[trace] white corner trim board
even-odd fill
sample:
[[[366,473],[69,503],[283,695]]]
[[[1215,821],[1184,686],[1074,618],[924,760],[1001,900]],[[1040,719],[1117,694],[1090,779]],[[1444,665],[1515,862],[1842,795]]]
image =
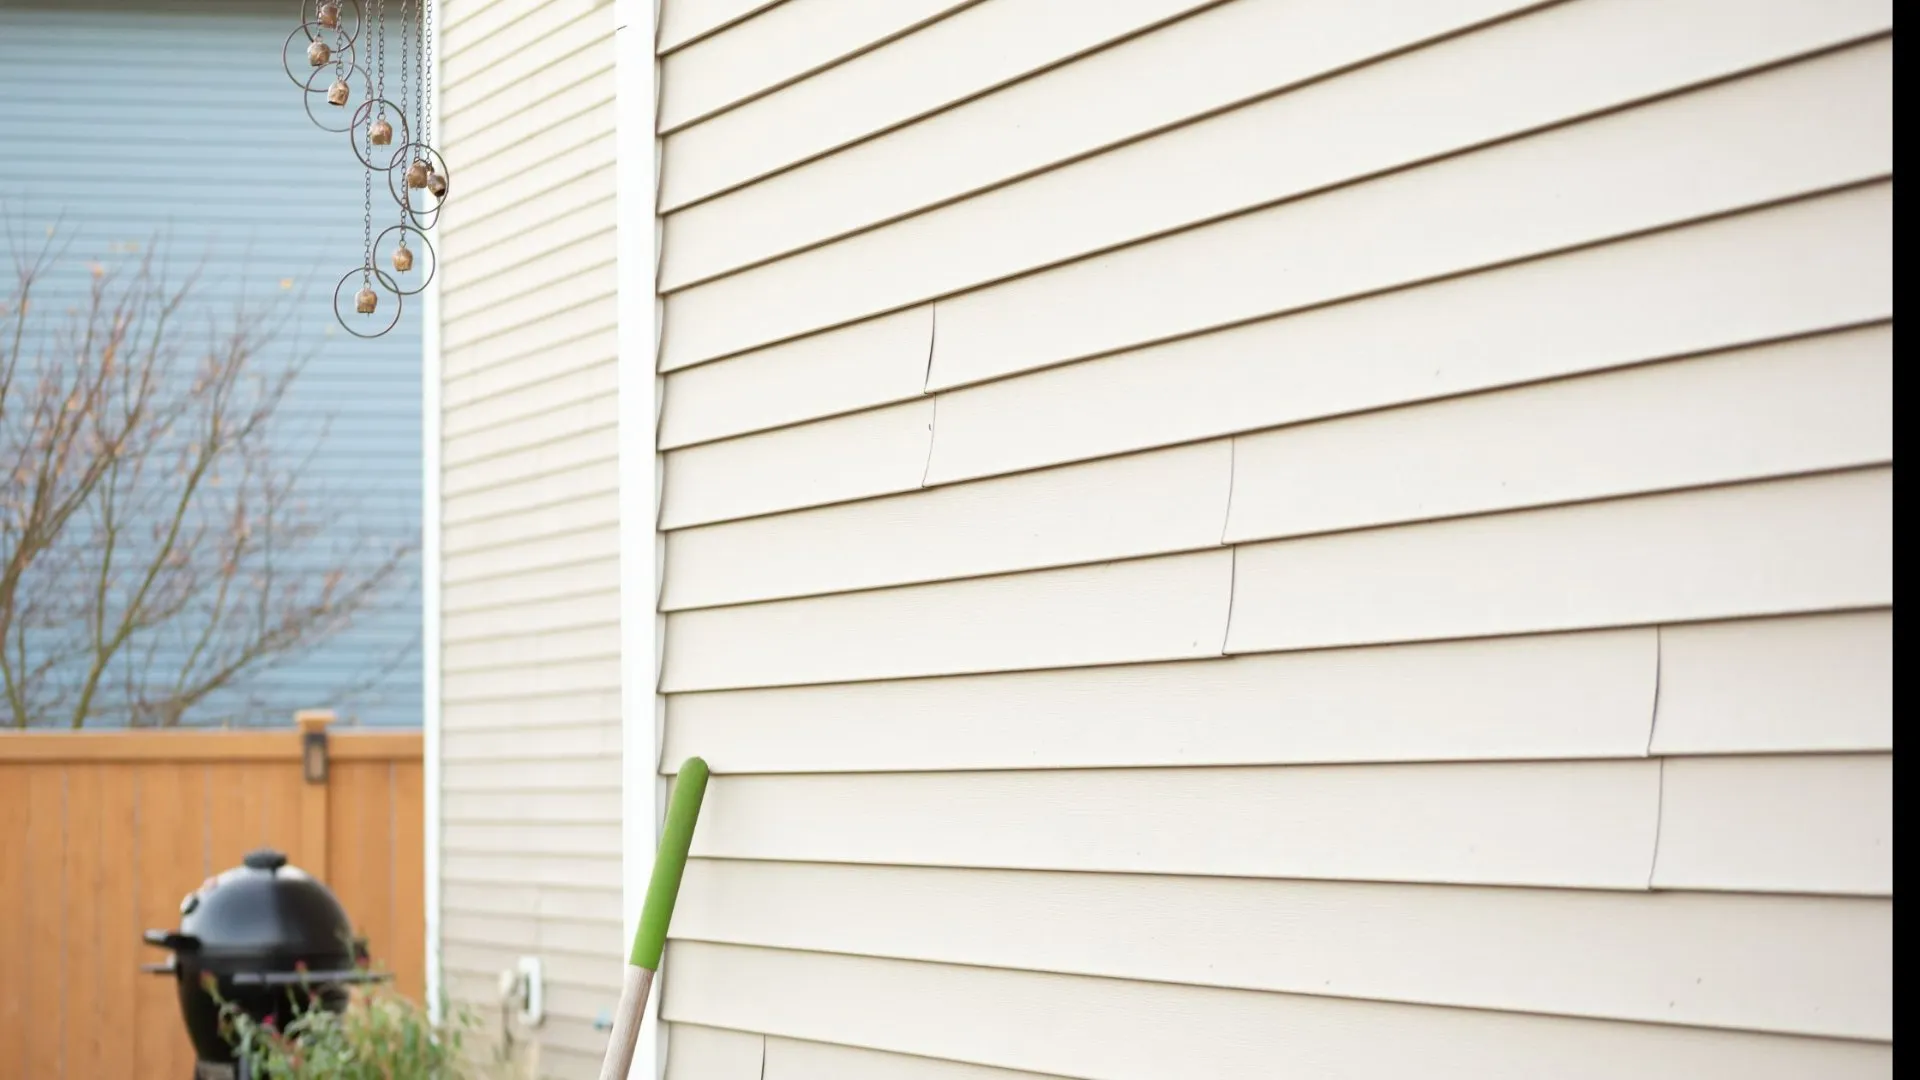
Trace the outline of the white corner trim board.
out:
[[[620,650],[615,678],[620,707],[621,849],[618,871],[622,913],[621,944],[633,939],[665,810],[666,783],[659,773],[659,658],[663,635],[656,604],[661,573],[658,534],[660,464],[655,438],[658,414],[657,362],[661,316],[656,287],[659,229],[655,212],[659,156],[655,137],[658,19],[657,0],[616,0],[615,46],[618,185],[615,204],[618,248],[617,378]],[[640,1026],[631,1075],[640,1080],[653,1080],[664,1075],[668,1047],[664,1026],[658,1019],[659,995],[652,995]],[[626,971],[624,948],[606,957],[608,975]],[[606,1005],[611,1015],[617,1003],[610,995]]]

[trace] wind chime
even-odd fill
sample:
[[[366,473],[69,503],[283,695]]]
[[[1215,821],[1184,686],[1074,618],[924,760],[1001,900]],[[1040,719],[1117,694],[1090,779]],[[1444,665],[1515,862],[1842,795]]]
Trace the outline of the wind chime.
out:
[[[342,276],[333,294],[334,313],[344,329],[362,338],[380,337],[398,325],[406,298],[424,291],[437,269],[437,255],[429,238],[449,197],[449,169],[433,145],[429,101],[432,90],[433,0],[302,0],[301,21],[283,44],[283,68],[301,90],[308,119],[324,131],[346,134],[351,150],[363,168],[363,263]],[[386,189],[397,209],[396,222],[375,233],[375,183]],[[397,48],[389,41],[389,6],[396,6]],[[387,81],[390,70],[397,81],[397,98],[388,98]]]

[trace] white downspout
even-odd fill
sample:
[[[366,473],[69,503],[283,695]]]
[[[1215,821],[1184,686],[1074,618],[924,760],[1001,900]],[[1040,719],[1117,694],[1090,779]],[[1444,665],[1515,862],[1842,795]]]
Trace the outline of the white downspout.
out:
[[[657,692],[664,639],[664,618],[658,612],[659,585],[664,573],[664,542],[657,531],[660,479],[656,437],[660,389],[656,358],[660,340],[661,307],[656,291],[659,239],[656,213],[660,155],[657,138],[657,0],[615,0],[618,323],[617,379],[622,747],[622,943],[633,940],[664,815],[666,786],[659,769],[664,704]],[[666,1040],[658,1020],[660,994],[651,997],[630,1076],[650,1080],[664,1075]],[[610,969],[625,973],[626,955],[607,957]]]
[[[442,925],[442,697],[441,666],[442,380],[440,276],[437,272],[423,295],[421,418],[422,455],[421,592],[423,619],[421,639],[423,731],[424,872],[426,996],[431,1018],[443,1020]],[[424,104],[434,131],[440,130],[440,32],[437,20],[433,25],[431,86]]]

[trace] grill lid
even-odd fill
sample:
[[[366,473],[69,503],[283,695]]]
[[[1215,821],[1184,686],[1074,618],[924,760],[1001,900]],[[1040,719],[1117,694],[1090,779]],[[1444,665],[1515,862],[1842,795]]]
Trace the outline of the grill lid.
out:
[[[286,970],[297,962],[311,968],[350,969],[357,958],[348,916],[329,888],[303,871],[288,864],[285,854],[268,848],[246,854],[242,865],[210,878],[183,899],[181,925],[177,932],[149,931],[147,941],[197,959],[201,964],[218,960],[222,966],[245,966],[268,970]]]

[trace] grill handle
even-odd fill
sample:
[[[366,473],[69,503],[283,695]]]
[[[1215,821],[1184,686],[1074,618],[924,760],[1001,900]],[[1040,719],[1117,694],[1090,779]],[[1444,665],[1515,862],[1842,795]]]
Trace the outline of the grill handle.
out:
[[[174,931],[149,929],[142,936],[146,944],[176,952],[197,952],[201,947],[201,940],[195,936]]]

